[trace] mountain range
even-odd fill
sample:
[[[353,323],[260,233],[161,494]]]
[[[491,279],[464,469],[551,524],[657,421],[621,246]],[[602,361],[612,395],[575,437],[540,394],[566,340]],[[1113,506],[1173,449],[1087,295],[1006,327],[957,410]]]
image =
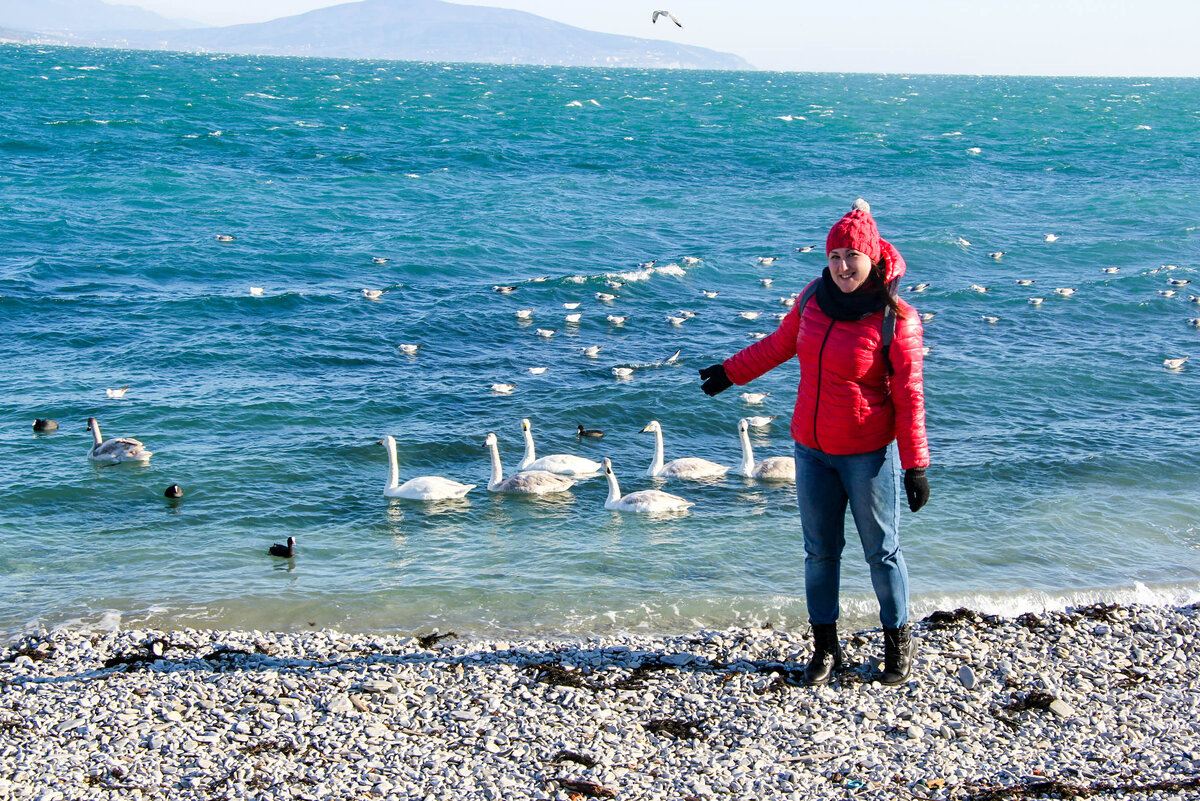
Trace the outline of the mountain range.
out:
[[[0,7],[0,41],[241,54],[309,56],[343,58],[575,66],[599,66],[715,69],[754,69],[748,62],[733,54],[659,40],[600,33],[574,27],[521,11],[450,3],[439,0],[360,0],[266,22],[220,27],[195,27],[195,23],[169,20],[134,6],[118,6],[95,0],[6,0]]]

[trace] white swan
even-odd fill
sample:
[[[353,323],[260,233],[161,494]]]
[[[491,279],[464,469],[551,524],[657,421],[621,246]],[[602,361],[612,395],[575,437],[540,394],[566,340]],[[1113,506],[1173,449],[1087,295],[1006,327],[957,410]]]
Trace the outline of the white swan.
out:
[[[741,418],[738,424],[738,431],[741,442],[742,452],[742,459],[734,472],[746,477],[766,480],[787,481],[795,481],[795,461],[793,457],[770,457],[756,463],[753,454],[748,432],[749,428],[749,422],[748,418]]]
[[[662,431],[659,421],[651,421],[639,433],[653,433],[655,437],[655,452],[650,466],[645,474],[652,477],[671,477],[692,479],[721,477],[731,469],[705,459],[693,457],[676,459],[664,464],[664,453]]]
[[[599,462],[568,454],[554,454],[538,458],[535,451],[530,420],[527,418],[522,420],[522,431],[525,443],[524,457],[518,467],[518,471],[546,471],[552,473],[577,477],[595,475],[600,472],[602,466]]]
[[[384,489],[384,496],[418,500],[440,500],[461,498],[477,485],[465,484],[439,476],[422,476],[411,479],[400,485],[398,475],[398,463],[396,441],[390,434],[378,442],[385,446],[388,455],[389,467],[388,481]]]
[[[656,490],[646,490],[633,492],[622,496],[617,480],[613,472],[610,459],[606,457],[603,461],[603,468],[609,484],[609,494],[604,505],[606,509],[635,512],[653,512],[684,511],[695,504],[679,496]]]
[[[107,464],[116,464],[126,462],[148,462],[152,455],[139,440],[128,438],[113,438],[105,441],[102,437],[96,418],[89,417],[86,425],[93,435],[94,443],[88,454],[89,459]]]
[[[498,442],[494,433],[489,433],[485,441],[485,446],[490,450],[491,464],[491,476],[487,487],[490,492],[539,495],[566,491],[574,485],[575,480],[544,471],[519,472],[508,478],[504,479],[498,449]]]

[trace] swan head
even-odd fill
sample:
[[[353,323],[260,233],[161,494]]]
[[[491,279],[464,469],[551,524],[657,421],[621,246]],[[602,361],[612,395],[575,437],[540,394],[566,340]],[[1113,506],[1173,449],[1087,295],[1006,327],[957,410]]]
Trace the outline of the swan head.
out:
[[[531,424],[529,418],[525,418],[521,420],[522,426],[522,432],[529,432],[531,429]]]
[[[377,441],[377,444],[382,445],[388,448],[394,448],[396,444],[394,437],[390,435],[385,435],[383,438]]]
[[[92,431],[98,424],[98,420],[94,417],[89,417],[87,420],[87,424],[86,431]]]
[[[652,420],[638,433],[648,433],[661,432],[661,427],[658,421]]]
[[[738,424],[738,429],[739,433],[747,433],[749,427],[748,418],[740,418]]]
[[[603,469],[606,476],[610,476],[613,474],[611,461],[608,457],[604,457],[602,461]]]
[[[489,432],[486,436],[484,446],[489,447],[498,446],[498,440],[496,436],[493,432]]]

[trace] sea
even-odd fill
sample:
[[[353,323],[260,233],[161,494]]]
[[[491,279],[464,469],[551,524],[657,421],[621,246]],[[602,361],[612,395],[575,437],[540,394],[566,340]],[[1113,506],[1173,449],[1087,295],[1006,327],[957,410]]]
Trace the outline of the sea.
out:
[[[651,419],[663,426],[666,455],[736,463],[740,417],[775,417],[751,435],[756,457],[790,455],[789,423],[800,370],[794,361],[713,399],[701,393],[697,372],[772,332],[790,297],[822,271],[826,230],[861,196],[908,263],[903,296],[924,315],[930,504],[901,522],[915,618],[958,606],[1001,615],[1094,603],[1196,603],[1200,592],[1200,80],[588,69],[214,55],[3,45],[0,60],[0,639],[53,627],[376,631],[506,637],[685,632],[750,625],[805,630],[802,537],[793,487],[730,477],[706,482],[649,479]],[[506,475],[521,461],[521,420],[530,419],[538,453],[610,458],[622,491],[662,488],[695,503],[685,515],[651,516],[605,510],[606,478],[584,478],[566,493],[534,499],[489,494],[486,434],[495,432]],[[385,498],[387,434],[397,439],[400,479],[435,474],[478,485],[463,500],[429,503]],[[845,625],[878,626],[877,607],[850,520],[840,596]],[[107,437],[137,437],[154,453],[149,463],[99,466],[88,459],[90,416]],[[297,547],[291,560],[267,554],[291,535]],[[57,432],[35,433],[34,418],[58,420]],[[603,430],[603,438],[578,438],[577,426]],[[770,393],[750,405],[741,392]]]

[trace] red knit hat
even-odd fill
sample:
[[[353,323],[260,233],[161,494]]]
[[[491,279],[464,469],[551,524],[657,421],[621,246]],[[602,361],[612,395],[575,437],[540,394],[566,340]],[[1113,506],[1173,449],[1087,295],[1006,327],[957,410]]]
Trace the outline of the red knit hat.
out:
[[[829,231],[826,243],[826,254],[837,248],[851,248],[868,256],[874,264],[880,260],[882,250],[879,232],[875,222],[870,213],[870,206],[864,199],[858,198],[853,203],[852,210],[840,219]]]

